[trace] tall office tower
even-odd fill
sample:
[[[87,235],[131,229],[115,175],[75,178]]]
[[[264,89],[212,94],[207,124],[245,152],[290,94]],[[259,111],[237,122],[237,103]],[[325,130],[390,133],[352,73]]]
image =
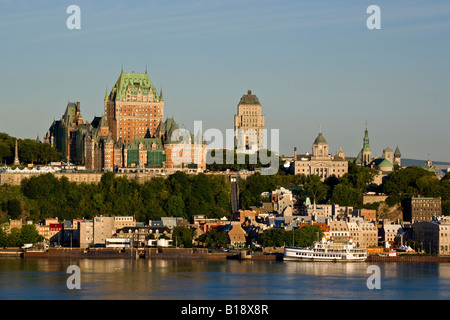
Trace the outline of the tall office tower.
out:
[[[251,89],[248,93],[242,96],[237,107],[237,113],[234,118],[235,140],[235,148],[238,151],[256,151],[265,148],[265,136],[264,132],[265,126],[265,119],[263,114],[262,116],[262,107],[256,95],[252,95]]]
[[[112,139],[117,142],[120,138],[124,144],[131,143],[134,139],[149,138],[154,137],[157,129],[164,116],[164,103],[162,91],[158,94],[147,73],[125,73],[122,71],[116,83],[109,94],[107,91],[104,102],[106,119],[108,123]]]

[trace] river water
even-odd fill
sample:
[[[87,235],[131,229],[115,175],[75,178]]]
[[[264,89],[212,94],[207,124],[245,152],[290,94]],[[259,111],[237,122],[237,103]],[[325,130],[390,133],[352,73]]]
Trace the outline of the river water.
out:
[[[433,300],[448,300],[450,296],[450,263],[390,263],[378,264],[378,288],[369,289],[367,283],[373,272],[367,271],[371,264],[365,263],[298,262],[254,262],[250,261],[146,260],[118,259],[104,260],[86,259],[78,260],[1,258],[0,263],[0,300],[71,300],[75,299],[88,300],[114,300],[118,299],[135,300],[272,300],[412,300],[420,299]],[[67,281],[72,274],[66,272],[71,264],[79,267],[81,289],[68,289]]]

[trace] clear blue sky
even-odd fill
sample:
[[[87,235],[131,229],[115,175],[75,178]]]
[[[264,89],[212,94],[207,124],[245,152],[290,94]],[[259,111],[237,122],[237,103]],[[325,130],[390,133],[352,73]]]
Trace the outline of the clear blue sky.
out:
[[[110,90],[120,73],[122,63],[124,71],[144,72],[146,67],[153,83],[159,90],[162,86],[165,100],[165,115],[185,124],[186,128],[193,129],[194,120],[203,120],[203,128],[233,129],[233,117],[240,98],[250,88],[261,101],[267,129],[280,129],[280,153],[292,156],[294,146],[301,152],[310,152],[312,143],[318,134],[320,124],[333,154],[341,147],[347,156],[355,156],[361,148],[367,120],[373,154],[380,156],[384,148],[399,146],[404,158],[426,159],[428,153],[434,161],[450,161],[450,1],[298,1],[201,0],[191,1],[0,1],[0,131],[22,138],[42,138],[54,119],[60,119],[68,101],[80,101],[82,114],[86,121],[102,115],[105,90]],[[77,4],[81,10],[81,30],[70,30],[66,28],[67,6]],[[381,30],[368,30],[366,8],[373,3],[381,8]]]

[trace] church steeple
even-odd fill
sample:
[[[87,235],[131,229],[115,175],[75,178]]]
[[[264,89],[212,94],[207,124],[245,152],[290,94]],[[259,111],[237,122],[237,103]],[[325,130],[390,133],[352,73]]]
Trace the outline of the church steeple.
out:
[[[362,159],[362,164],[364,165],[368,165],[371,161],[371,150],[369,142],[369,138],[367,126],[366,125],[365,135],[363,139]]]

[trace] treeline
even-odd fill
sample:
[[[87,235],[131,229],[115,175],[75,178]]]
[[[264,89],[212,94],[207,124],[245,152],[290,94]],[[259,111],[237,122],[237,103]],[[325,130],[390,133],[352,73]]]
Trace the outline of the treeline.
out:
[[[231,213],[230,194],[230,186],[225,176],[204,174],[190,175],[181,172],[177,172],[167,178],[156,177],[143,185],[112,173],[105,173],[99,184],[89,184],[69,182],[65,177],[58,179],[52,174],[34,176],[24,180],[21,186],[0,186],[0,222],[25,217],[36,222],[49,217],[57,217],[61,220],[69,220],[77,218],[89,219],[97,215],[114,215],[118,216],[133,215],[137,221],[159,220],[165,216],[183,217],[191,221],[194,215],[202,215],[213,218],[229,217]],[[341,178],[331,177],[322,182],[318,176],[293,175],[280,171],[274,175],[251,174],[247,179],[239,179],[240,209],[249,209],[253,206],[260,206],[264,200],[260,193],[274,190],[278,187],[292,188],[295,197],[302,203],[308,196],[312,202],[334,204],[359,208],[363,207],[376,209],[376,205],[361,205],[361,195],[367,191],[382,192],[389,195],[386,201],[389,205],[401,204],[404,199],[414,196],[441,197],[443,215],[450,215],[450,173],[440,180],[433,173],[420,167],[397,169],[379,186],[372,183],[376,170],[357,166],[350,163],[348,173]]]
[[[52,174],[34,176],[23,181],[21,187],[7,186],[0,187],[0,214],[4,220],[19,217],[17,203],[21,206],[21,211],[31,220],[36,222],[51,217],[57,217],[61,220],[70,220],[78,218],[89,219],[97,215],[134,216],[137,221],[159,220],[164,216],[171,216],[184,217],[189,220],[195,215],[202,215],[220,218],[224,216],[228,217],[231,211],[230,198],[230,188],[225,176],[200,174],[196,175],[188,175],[179,171],[167,178],[157,177],[144,184],[140,184],[125,177],[119,177],[112,173],[105,173],[99,184],[90,184],[69,182],[65,176],[59,179]]]
[[[18,154],[20,162],[25,163],[39,164],[44,165],[54,161],[60,161],[62,157],[61,153],[46,143],[42,143],[29,139],[18,139]],[[15,148],[16,138],[12,137],[5,133],[0,133],[0,163],[13,164],[15,155]]]

